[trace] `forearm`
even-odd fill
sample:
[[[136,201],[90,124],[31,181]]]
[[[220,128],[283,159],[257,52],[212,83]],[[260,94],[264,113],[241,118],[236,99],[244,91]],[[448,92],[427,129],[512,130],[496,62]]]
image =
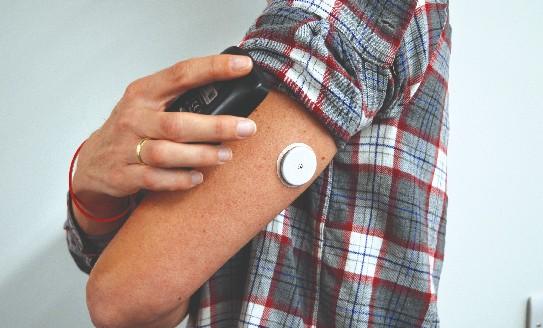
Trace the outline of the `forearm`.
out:
[[[175,327],[184,319],[187,314],[188,306],[189,302],[187,301],[182,303],[179,307],[175,309],[171,312],[161,317],[157,320],[147,326],[141,328],[162,328]]]
[[[129,216],[130,212],[126,215],[115,222],[107,223],[98,222],[87,219],[85,215],[75,206],[74,202],[68,191],[67,194],[67,216],[63,226],[66,231],[66,238],[68,249],[77,266],[84,272],[89,274],[98,258],[122,225]],[[117,213],[109,213],[116,205],[101,197],[96,197],[90,198],[80,194],[76,194],[80,201],[80,207],[84,203],[84,210],[96,215],[103,217],[109,217]],[[132,199],[131,204],[130,211],[136,206],[136,199]],[[87,204],[96,205],[90,209],[86,206]],[[124,210],[124,207],[116,211],[118,213]]]
[[[252,68],[251,59],[245,56],[217,55],[186,60],[148,76],[139,79],[129,84],[123,96],[113,110],[111,115],[101,128],[89,138],[78,157],[79,164],[71,185],[71,191],[67,196],[67,218],[64,224],[69,251],[82,272],[90,273],[102,252],[107,249],[123,224],[147,191],[159,191],[188,190],[201,182],[201,172],[175,169],[189,167],[199,168],[223,164],[229,160],[229,148],[212,145],[222,141],[238,141],[251,137],[256,129],[255,123],[249,120],[229,115],[200,115],[193,113],[164,112],[164,105],[175,97],[195,87],[213,82],[238,78],[247,74]],[[186,312],[186,302],[181,301],[163,311],[139,321],[124,320],[110,326],[169,326],[180,320]],[[139,189],[139,193],[131,199],[128,216],[112,223],[102,223],[87,219],[87,212],[96,217],[110,217],[126,211],[125,196],[132,195]],[[142,145],[141,135],[151,139],[146,145],[145,150],[134,152],[134,145]],[[112,298],[100,303],[119,302],[123,301]],[[75,202],[71,200],[71,196],[80,200]],[[106,196],[113,195],[121,198]]]
[[[98,234],[87,233],[80,225],[74,214],[75,207],[68,191],[66,195],[67,206],[66,219],[64,223],[64,230],[66,230],[66,238],[68,249],[78,267],[84,272],[88,274],[92,269],[99,256],[106,247],[119,229],[107,230],[103,229],[97,230]]]
[[[79,245],[72,245],[68,248],[75,254],[76,261],[83,271],[90,271],[92,264],[87,262],[94,262],[100,253],[114,236],[115,232],[118,228],[117,224],[113,225],[88,220],[74,205],[72,200],[68,198],[68,216],[66,224],[71,229],[80,230],[77,234],[78,238],[75,238],[72,231],[72,239],[77,239],[85,238],[84,242],[80,243],[72,240]],[[142,324],[137,327],[144,328],[157,328],[176,327],[186,316],[189,302],[186,301],[172,311],[164,314],[158,317],[150,323]],[[94,248],[97,254],[94,255],[86,254],[89,248]],[[87,228],[84,232],[80,225],[89,223],[91,229]],[[98,198],[92,200],[96,202],[89,202],[89,204],[100,203]],[[100,235],[93,235],[92,232],[98,233]],[[107,204],[107,199],[101,204]],[[78,218],[74,215],[78,212]],[[123,223],[118,223],[119,226]],[[71,225],[69,221],[73,222]]]
[[[176,327],[179,323],[183,321],[187,314],[188,307],[189,301],[183,302],[180,306],[176,308],[172,311],[159,317],[153,321],[149,323],[139,325],[135,325],[129,322],[125,327],[130,328],[171,328]],[[123,326],[118,326],[115,328],[123,328]],[[94,324],[99,328],[102,326]]]

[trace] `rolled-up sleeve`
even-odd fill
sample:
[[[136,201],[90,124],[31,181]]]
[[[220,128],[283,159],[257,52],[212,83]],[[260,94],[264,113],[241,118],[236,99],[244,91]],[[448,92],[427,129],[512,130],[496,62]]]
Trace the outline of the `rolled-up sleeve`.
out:
[[[377,113],[388,101],[390,94],[390,84],[395,82],[391,68],[404,33],[413,16],[416,6],[416,1],[322,0],[276,0],[270,2],[246,34],[239,46],[249,51],[256,63],[270,73],[275,79],[275,87],[285,92],[300,102],[314,114],[335,139],[338,148],[342,148],[351,137],[365,127],[369,126]]]

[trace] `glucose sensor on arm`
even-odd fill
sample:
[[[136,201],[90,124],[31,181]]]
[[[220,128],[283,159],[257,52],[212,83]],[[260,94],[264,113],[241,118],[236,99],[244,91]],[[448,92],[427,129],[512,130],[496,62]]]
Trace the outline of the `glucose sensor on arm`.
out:
[[[277,174],[280,180],[285,186],[293,188],[301,186],[310,181],[315,173],[317,166],[317,161],[315,153],[311,147],[303,143],[294,143],[287,146],[279,155],[277,161]]]

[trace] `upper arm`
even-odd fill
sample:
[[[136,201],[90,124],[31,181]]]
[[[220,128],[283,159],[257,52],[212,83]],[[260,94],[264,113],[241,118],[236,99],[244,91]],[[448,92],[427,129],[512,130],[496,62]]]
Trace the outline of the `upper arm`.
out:
[[[335,154],[336,148],[333,137],[312,114],[291,98],[273,90],[250,116],[258,125],[257,134],[248,140],[226,143],[233,151],[233,160],[227,164],[203,169],[204,183],[188,191],[168,192],[150,192],[117,234],[102,254],[91,273],[88,285],[88,306],[111,299],[106,305],[114,307],[116,312],[125,311],[127,316],[136,312],[146,317],[170,310],[188,299],[203,283],[283,209],[295,200],[314,180],[327,165]],[[300,187],[290,188],[281,183],[276,172],[277,157],[286,146],[295,142],[306,143],[314,149],[317,157],[317,170],[310,182]]]

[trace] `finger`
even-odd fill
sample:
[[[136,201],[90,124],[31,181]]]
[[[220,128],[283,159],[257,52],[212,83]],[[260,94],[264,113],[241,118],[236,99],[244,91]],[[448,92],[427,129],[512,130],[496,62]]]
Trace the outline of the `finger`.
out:
[[[135,125],[137,135],[146,136],[155,139],[165,139],[180,142],[205,142],[237,140],[249,137],[255,134],[257,129],[255,122],[250,119],[229,115],[206,115],[194,113],[182,112],[156,112],[149,110],[145,110],[138,112],[135,118],[137,122]]]
[[[184,190],[189,189],[203,182],[203,175],[201,172],[193,170],[177,169],[168,169],[160,168],[144,165],[135,164],[133,165],[128,165],[127,170],[128,176],[133,177],[140,187],[143,188],[154,191],[167,191]]]
[[[232,159],[232,152],[229,147],[221,146],[214,146],[206,144],[187,144],[164,140],[147,140],[142,147],[140,154],[143,162],[149,166],[165,168],[196,167],[210,166],[215,165],[222,164]],[[130,153],[134,159],[128,163],[132,164],[139,163],[136,154]]]
[[[252,68],[252,62],[251,57],[227,54],[193,58],[179,62],[146,78],[146,85],[149,96],[159,99],[170,99],[191,89],[208,84],[215,81],[228,80],[243,76],[249,73]]]

